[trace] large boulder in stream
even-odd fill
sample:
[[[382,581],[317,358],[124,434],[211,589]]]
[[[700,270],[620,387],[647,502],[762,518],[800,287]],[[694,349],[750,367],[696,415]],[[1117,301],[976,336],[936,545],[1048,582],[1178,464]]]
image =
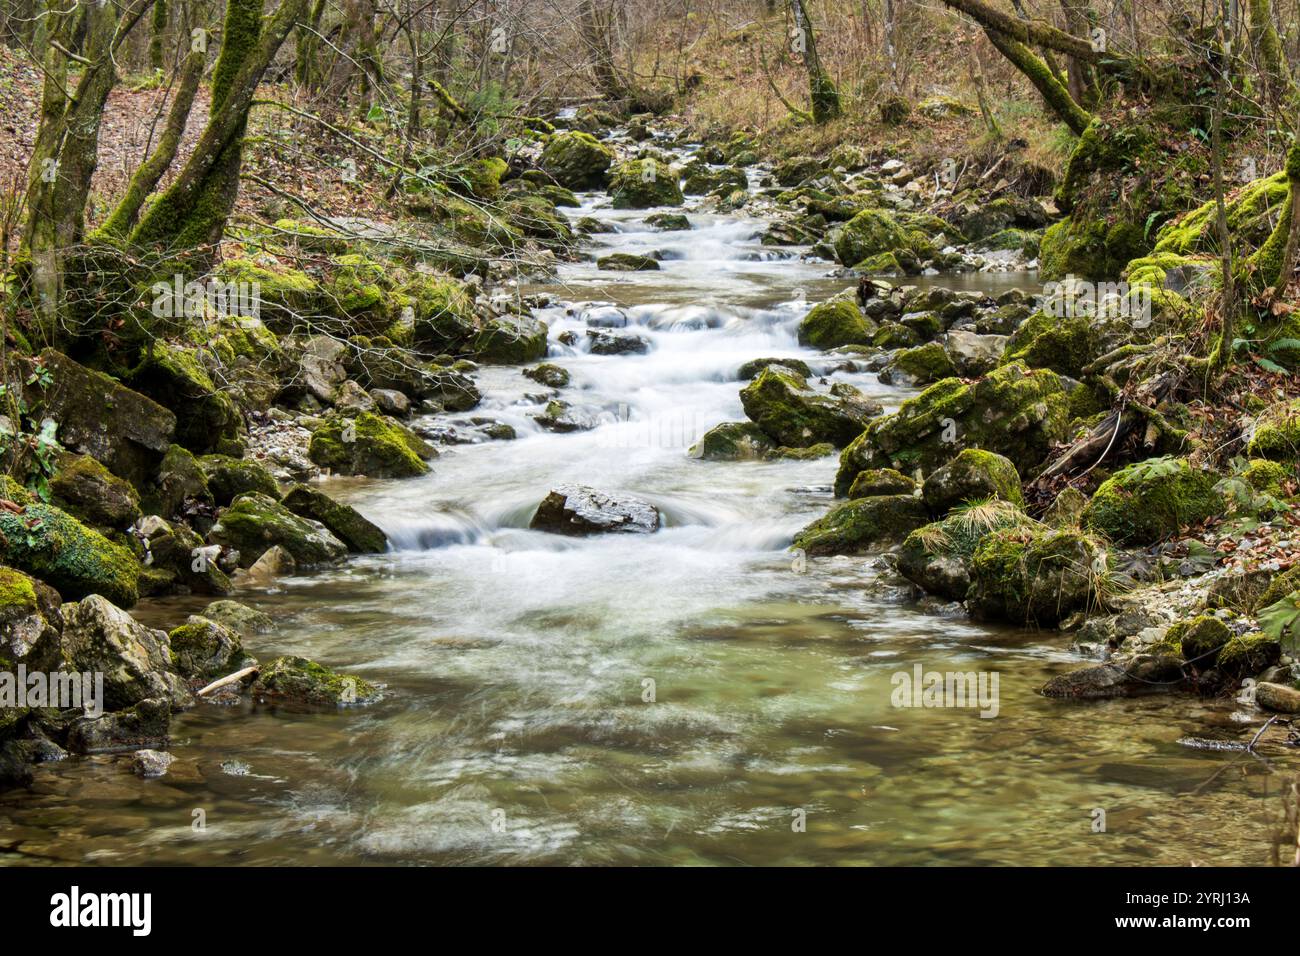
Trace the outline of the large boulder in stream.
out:
[[[1069,401],[1059,375],[1046,369],[1030,370],[1018,362],[1000,368],[971,384],[954,377],[938,382],[902,404],[897,412],[870,422],[863,433],[844,450],[835,483],[836,495],[846,495],[858,473],[864,469],[892,467],[908,475],[918,469],[926,474],[942,466],[967,448],[980,448],[1007,457],[1022,475],[1033,474],[1055,443],[1066,438],[1069,415]]]
[[[326,421],[313,433],[308,450],[309,457],[315,464],[339,474],[386,478],[411,477],[429,472],[424,460],[437,456],[436,450],[396,420],[373,412],[363,412],[352,419],[335,418]]]
[[[62,651],[72,671],[83,673],[103,674],[103,705],[108,711],[129,707],[148,699],[161,698],[183,707],[191,701],[182,679],[173,670],[170,641],[167,633],[147,627],[99,595],[90,595],[79,602],[63,606]]]
[[[856,303],[850,297],[829,300],[814,306],[801,321],[798,331],[799,344],[821,349],[830,349],[851,345],[870,345],[878,324],[864,316]]]
[[[609,180],[609,169],[616,158],[613,150],[601,143],[588,133],[576,131],[555,133],[542,152],[540,163],[543,170],[562,186],[576,190],[593,190],[605,188]]]
[[[628,495],[608,494],[586,486],[567,484],[552,490],[541,503],[530,523],[532,529],[573,536],[582,536],[604,533],[654,533],[660,526],[660,514],[657,508],[644,500]]]
[[[1110,572],[1109,553],[1100,541],[1082,532],[1016,526],[994,531],[986,535],[975,550],[970,565],[971,586],[966,596],[967,607],[976,619],[1053,627],[1074,612],[1098,602],[1100,587]]]
[[[773,365],[765,368],[739,393],[746,415],[779,446],[804,448],[826,442],[839,447],[846,446],[861,434],[873,417],[879,415],[884,408],[847,385],[834,386],[831,394],[822,393],[809,386],[805,378],[789,368]]]
[[[291,488],[283,498],[283,505],[298,516],[319,522],[347,545],[350,551],[358,553],[381,553],[387,549],[387,538],[381,529],[363,516],[355,508],[337,501],[320,491],[299,483]]]
[[[209,542],[239,551],[239,565],[247,569],[267,550],[278,545],[288,553],[299,567],[328,564],[343,558],[349,549],[323,523],[296,515],[281,503],[261,493],[251,493],[240,496],[222,515],[209,533]]]
[[[640,209],[663,206],[682,206],[684,199],[676,174],[669,165],[656,159],[646,158],[623,163],[615,167],[611,178],[610,191],[614,209]]]

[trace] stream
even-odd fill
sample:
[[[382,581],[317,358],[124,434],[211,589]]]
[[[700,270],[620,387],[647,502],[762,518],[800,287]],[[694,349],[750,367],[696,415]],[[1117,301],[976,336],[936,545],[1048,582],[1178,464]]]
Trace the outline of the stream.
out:
[[[390,535],[392,551],[233,596],[275,617],[278,631],[246,643],[260,659],[297,653],[386,685],[381,703],[331,714],[203,704],[173,719],[172,769],[157,781],[134,778],[121,756],[97,756],[38,767],[33,790],[0,794],[0,862],[122,864],[1176,865],[1269,863],[1281,789],[1300,761],[1294,754],[1262,760],[1179,745],[1188,734],[1240,740],[1260,723],[1228,702],[1166,696],[1082,704],[1041,698],[1041,684],[1080,663],[1061,634],[975,625],[954,608],[916,600],[871,557],[795,561],[786,550],[795,531],[827,509],[837,461],[702,462],[686,450],[711,425],[743,418],[736,369],[750,358],[797,355],[823,373],[843,363],[797,345],[796,328],[806,308],[849,284],[791,250],[761,246],[762,220],[691,212],[691,232],[655,232],[643,222],[650,211],[612,211],[605,196],[589,195],[571,217],[595,216],[618,230],[592,236],[593,252],[661,253],[662,271],[609,274],[589,262],[567,264],[545,289],[561,304],[538,312],[551,326],[551,357],[573,376],[561,395],[601,422],[591,431],[555,435],[532,421],[548,394],[514,367],[484,367],[475,375],[486,398],[473,413],[513,424],[517,440],[445,446],[430,475],[403,481],[329,480],[323,488],[356,506]],[[527,530],[533,508],[563,481],[644,497],[662,510],[666,526],[656,534],[568,538]],[[984,720],[975,709],[894,708],[891,677],[920,663],[928,671],[996,671],[1001,683],[998,715]],[[651,349],[644,355],[600,356],[585,352],[583,309],[591,302],[616,302]],[[135,613],[149,624],[171,627],[209,602],[197,597],[144,601]],[[960,275],[913,280],[994,292],[1038,284],[1025,273]],[[872,373],[833,372],[893,409],[910,393],[881,385]],[[578,347],[560,344],[563,332],[578,331]]]

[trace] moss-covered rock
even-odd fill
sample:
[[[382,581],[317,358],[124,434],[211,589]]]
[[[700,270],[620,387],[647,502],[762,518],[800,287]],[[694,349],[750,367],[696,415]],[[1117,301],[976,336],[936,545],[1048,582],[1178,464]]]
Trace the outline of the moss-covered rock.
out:
[[[614,209],[640,209],[663,206],[681,206],[684,200],[676,174],[669,165],[658,160],[647,158],[621,163],[615,167],[611,176],[610,191]]]
[[[1300,458],[1300,400],[1293,400],[1272,405],[1259,415],[1248,429],[1247,434],[1248,441],[1247,452],[1251,457],[1291,463]]]
[[[918,484],[912,479],[893,469],[885,468],[883,469],[870,469],[860,472],[854,480],[848,491],[848,498],[858,498],[885,495],[914,494]]]
[[[974,448],[963,450],[950,462],[933,471],[925,481],[922,490],[923,498],[933,514],[943,515],[960,504],[987,499],[998,499],[1022,507],[1023,503],[1020,477],[1013,463],[1002,455]]]
[[[106,467],[90,456],[65,453],[57,458],[58,471],[49,483],[50,501],[89,525],[122,530],[140,517],[139,495],[130,483],[112,474]]]
[[[809,387],[805,379],[789,369],[776,365],[765,368],[740,394],[746,415],[778,445],[805,448],[825,441],[841,448],[859,435],[873,415],[879,414],[881,407],[856,396],[838,397],[821,393]]]
[[[970,585],[970,568],[975,550],[988,534],[998,530],[1033,527],[1033,522],[1010,502],[998,500],[970,507],[958,507],[942,520],[924,526],[909,534],[896,554],[896,568],[900,574],[927,593],[958,601],[964,600]]]
[[[1068,419],[1068,399],[1059,377],[1049,370],[1030,370],[1020,363],[1005,365],[971,384],[952,377],[936,383],[917,396],[904,402],[896,413],[871,421],[862,435],[844,450],[835,483],[836,494],[845,495],[857,474],[864,469],[891,467],[905,473],[933,471],[967,448],[980,448],[1000,454],[1011,460],[1021,474],[1031,473],[1045,458],[1053,443],[1065,439]]]
[[[220,600],[210,603],[201,613],[202,617],[218,622],[235,631],[245,638],[269,633],[274,630],[274,622],[270,616],[244,604],[231,600]]]
[[[216,504],[226,506],[240,495],[249,492],[258,492],[278,499],[280,494],[276,480],[266,468],[254,460],[221,455],[207,455],[198,460],[206,479],[207,485]]]
[[[158,511],[166,518],[187,517],[212,506],[214,499],[208,485],[206,473],[195,456],[186,449],[178,445],[171,445],[159,466],[157,482],[157,499]]]
[[[232,398],[214,383],[195,349],[158,341],[153,343],[142,362],[129,374],[127,381],[133,388],[174,412],[177,418],[175,442],[196,453],[240,451],[246,434],[242,415]]]
[[[549,388],[564,388],[570,383],[570,373],[562,367],[551,363],[543,363],[536,366],[522,370],[522,374],[526,377]]]
[[[957,370],[944,347],[935,341],[900,351],[881,374],[881,380],[889,384],[906,386],[925,385],[956,376]]]
[[[277,545],[289,553],[300,568],[332,563],[347,555],[347,547],[321,523],[300,517],[272,498],[256,493],[242,495],[224,512],[209,533],[208,541],[239,551],[239,567],[249,568],[267,549]]]
[[[1208,670],[1215,665],[1219,652],[1233,637],[1232,631],[1222,620],[1210,615],[1200,615],[1190,620],[1177,622],[1170,627],[1165,637],[1165,642],[1177,650],[1182,659],[1201,671]]]
[[[605,188],[609,182],[609,171],[616,158],[613,150],[601,143],[588,133],[576,131],[564,131],[552,136],[544,149],[540,160],[542,168],[560,184],[570,189],[583,190],[593,190]]]
[[[226,283],[245,283],[257,290],[258,316],[267,327],[280,334],[290,333],[303,324],[304,320],[323,313],[327,304],[326,297],[317,281],[303,271],[261,264],[248,259],[233,257],[223,260],[217,272],[217,278]]]
[[[808,525],[795,536],[794,545],[811,556],[845,554],[854,554],[901,542],[913,531],[926,523],[928,519],[924,504],[912,494],[876,496],[851,500],[835,505],[827,514]]]
[[[658,261],[650,256],[627,253],[615,253],[596,259],[597,268],[603,271],[659,271],[661,267]]]
[[[65,600],[76,600],[91,594],[102,594],[118,605],[129,607],[137,601],[140,565],[129,551],[111,542],[64,511],[52,505],[33,501],[19,513],[0,510],[0,539],[3,543],[3,557],[6,563],[40,578],[58,590]]]
[[[289,488],[283,499],[283,504],[295,514],[321,523],[348,546],[349,551],[360,553],[381,553],[387,549],[387,539],[382,530],[363,516],[354,508],[336,501],[321,491],[301,484]]]
[[[233,586],[217,560],[219,549],[207,546],[199,535],[182,523],[171,524],[155,514],[141,520],[137,528],[138,553],[147,573],[141,577],[141,592],[150,595],[178,593],[193,593],[211,595],[223,595],[231,593]]]
[[[19,663],[25,664],[29,671],[49,671],[57,669],[61,661],[60,634],[63,623],[60,609],[61,601],[56,591],[42,582],[12,568],[0,566],[0,670],[13,673]]]
[[[1266,669],[1277,664],[1281,657],[1282,649],[1279,641],[1264,633],[1258,631],[1232,637],[1222,648],[1216,661],[1216,668],[1227,676],[1238,680],[1259,674]]]
[[[1013,623],[1053,626],[1073,612],[1087,607],[1097,600],[1098,585],[1109,573],[1109,557],[1105,547],[1096,539],[1078,531],[1016,527],[995,531],[987,535],[975,550],[970,565],[971,586],[966,598],[968,608],[975,617],[986,620],[1005,620]]]
[[[34,417],[50,417],[59,424],[57,438],[66,449],[94,457],[111,471],[143,491],[153,479],[158,463],[172,442],[176,427],[176,416],[155,401],[98,372],[92,371],[53,349],[46,349],[34,360],[23,360],[20,376],[25,382],[23,396]]]
[[[844,266],[856,267],[875,256],[888,253],[907,246],[907,238],[897,220],[889,213],[880,209],[864,209],[841,227],[834,241],[836,255]],[[877,272],[882,270],[868,268],[863,264],[862,271]]]
[[[1056,317],[1041,311],[1030,316],[1007,340],[1003,362],[1019,361],[1031,368],[1046,368],[1073,378],[1082,378],[1082,369],[1098,356],[1096,337],[1087,318],[1080,316]]]
[[[1199,522],[1224,512],[1224,501],[1215,489],[1216,479],[1212,474],[1193,468],[1186,460],[1164,458],[1145,461],[1123,468],[1099,487],[1084,513],[1084,525],[1121,545],[1148,545],[1176,533],[1182,527]]]
[[[369,703],[379,699],[380,692],[377,686],[363,679],[338,672],[305,658],[288,656],[276,659],[262,666],[252,691],[256,698],[291,704],[335,707]]]
[[[78,602],[63,606],[62,651],[73,672],[103,674],[104,707],[108,710],[127,708],[149,699],[161,698],[177,705],[189,703],[189,695],[178,675],[173,673],[167,632],[148,628],[99,595],[90,595]]]
[[[1196,203],[1196,182],[1206,168],[1203,149],[1189,148],[1171,154],[1171,144],[1161,133],[1169,127],[1158,119],[1129,114],[1121,122],[1099,117],[1093,120],[1076,143],[1056,197],[1058,206],[1068,217],[1046,229],[1041,242],[1039,271],[1042,280],[1059,280],[1071,274],[1086,279],[1116,279],[1127,263],[1151,251],[1157,225]]]
[[[423,458],[434,456],[435,452],[429,445],[394,419],[370,412],[363,412],[351,420],[329,419],[313,433],[307,453],[313,462],[338,474],[356,474],[383,478],[410,477],[424,474],[429,470]]]
[[[870,345],[877,327],[875,323],[865,317],[852,298],[837,298],[815,305],[801,321],[798,331],[798,341],[803,345],[821,349],[831,349],[847,345]]]
[[[190,615],[183,624],[168,633],[172,666],[184,677],[207,679],[221,677],[247,666],[254,661],[244,652],[240,634],[223,623],[198,615]]]

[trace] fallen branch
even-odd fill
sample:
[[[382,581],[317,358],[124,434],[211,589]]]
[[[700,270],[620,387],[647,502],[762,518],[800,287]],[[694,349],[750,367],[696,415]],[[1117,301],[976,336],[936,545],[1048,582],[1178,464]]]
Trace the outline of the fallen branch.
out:
[[[212,682],[197,692],[196,696],[203,697],[216,690],[237,682],[259,671],[259,665],[252,665]]]

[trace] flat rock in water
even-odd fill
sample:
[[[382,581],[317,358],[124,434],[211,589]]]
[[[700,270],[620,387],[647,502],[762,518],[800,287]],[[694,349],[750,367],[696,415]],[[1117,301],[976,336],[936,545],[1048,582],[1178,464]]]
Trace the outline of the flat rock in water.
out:
[[[660,514],[657,508],[643,500],[632,496],[607,494],[585,486],[564,485],[551,491],[539,506],[530,524],[531,529],[567,535],[581,536],[603,533],[654,533],[660,526]]]

